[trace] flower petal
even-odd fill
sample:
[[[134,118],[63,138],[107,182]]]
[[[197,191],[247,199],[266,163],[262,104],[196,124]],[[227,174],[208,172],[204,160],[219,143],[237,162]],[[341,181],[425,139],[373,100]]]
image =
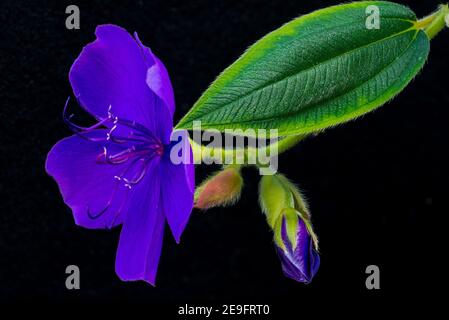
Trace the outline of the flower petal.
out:
[[[117,26],[111,25],[97,26],[96,33],[97,39],[85,47],[72,66],[69,76],[74,93],[84,108],[98,119],[103,119],[107,117],[109,106],[114,116],[137,122],[145,126],[160,137],[164,142],[168,142],[169,137],[172,127],[172,106],[166,104],[165,99],[170,100],[165,96],[173,96],[171,85],[165,69],[159,73],[164,86],[150,88],[147,83],[149,70],[162,68],[157,66],[163,64],[153,56],[145,53],[138,42],[125,30]],[[155,79],[159,72],[150,71]],[[163,90],[164,97],[159,96]]]
[[[152,52],[150,48],[144,46],[140,40],[137,33],[135,31],[134,36],[142,51],[146,57],[147,61],[154,61],[153,65],[149,66],[147,73],[146,81],[148,86],[163,100],[170,111],[171,115],[173,116],[175,110],[175,106],[174,95],[172,85],[169,76],[168,72],[164,65]]]
[[[187,131],[175,131],[171,137],[178,137],[179,141],[173,141],[169,147],[169,152],[166,152],[161,163],[161,197],[163,210],[175,240],[179,243],[181,235],[189,219],[193,207],[195,182],[194,179],[194,169],[193,156],[188,137]]]
[[[46,164],[46,172],[53,177],[58,184],[65,203],[72,209],[76,224],[88,228],[109,228],[121,223],[123,218],[119,211],[124,199],[124,188],[118,184],[114,176],[120,176],[126,165],[118,165],[100,164],[95,160],[103,151],[104,142],[98,142],[90,141],[75,135],[59,141],[48,154]],[[107,130],[96,130],[86,135],[90,139],[105,137]],[[108,210],[101,213],[104,209]]]
[[[310,283],[318,270],[320,263],[320,258],[318,252],[315,250],[312,238],[308,232],[304,222],[301,218],[298,223],[297,240],[296,248],[293,248],[287,234],[286,224],[284,219],[282,227],[282,241],[286,244],[286,249],[284,250],[278,247],[278,251],[282,265],[283,272],[288,277],[300,282]]]
[[[277,247],[277,249],[281,262],[283,271],[286,276],[296,281],[306,283],[310,283],[315,275],[319,268],[320,262],[320,258],[318,253],[312,248],[313,244],[312,244],[308,251],[307,249],[307,254],[303,253],[299,254],[293,254],[296,256],[292,256],[290,252],[284,252],[281,248]]]
[[[160,184],[159,177],[157,172],[159,163],[159,159],[155,158],[150,164],[144,179],[138,184],[130,195],[126,211],[126,215],[121,232],[116,260],[116,272],[120,279],[127,281],[144,280],[154,285],[162,244],[165,220],[160,203]]]

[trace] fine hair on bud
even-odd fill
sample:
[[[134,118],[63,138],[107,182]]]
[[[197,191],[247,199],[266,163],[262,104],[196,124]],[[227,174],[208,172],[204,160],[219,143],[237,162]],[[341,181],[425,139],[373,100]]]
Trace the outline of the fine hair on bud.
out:
[[[203,182],[201,184],[195,191],[195,208],[206,210],[214,207],[231,205],[237,202],[240,197],[243,184],[243,179],[240,174],[240,167],[230,166],[224,168],[212,175]]]

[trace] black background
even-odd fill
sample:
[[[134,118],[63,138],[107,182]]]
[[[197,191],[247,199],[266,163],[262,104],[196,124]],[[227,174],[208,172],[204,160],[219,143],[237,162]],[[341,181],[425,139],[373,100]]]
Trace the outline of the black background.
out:
[[[251,1],[157,1],[73,1],[81,10],[81,30],[66,30],[65,25],[67,3],[62,1],[4,1],[0,3],[1,41],[0,70],[1,170],[0,193],[0,299],[48,300],[140,299],[151,305],[168,304],[168,313],[176,313],[176,306],[185,303],[269,303],[275,308],[284,308],[291,302],[338,299],[369,301],[393,300],[400,296],[420,297],[428,295],[441,279],[437,269],[446,246],[435,238],[434,230],[447,210],[434,210],[435,204],[447,183],[447,160],[443,154],[448,146],[448,112],[449,94],[446,83],[449,72],[449,32],[445,31],[433,40],[429,61],[419,76],[392,102],[359,120],[340,126],[308,140],[280,157],[279,169],[302,188],[309,201],[321,247],[321,268],[311,285],[300,284],[284,277],[272,243],[272,235],[257,204],[258,175],[254,169],[244,169],[245,185],[241,201],[233,207],[193,213],[180,245],[176,245],[167,231],[155,289],[144,282],[130,283],[121,282],[114,273],[114,258],[120,230],[94,231],[75,226],[69,208],[64,205],[56,184],[44,171],[45,158],[52,145],[70,133],[61,120],[62,107],[71,90],[67,75],[70,67],[84,45],[94,40],[95,26],[105,23],[119,24],[131,32],[138,31],[141,39],[163,60],[171,75],[177,103],[176,119],[180,119],[215,77],[257,39],[295,17],[338,2],[334,1]],[[381,272],[381,291],[368,291],[365,287],[365,268],[371,264],[379,265]],[[65,267],[72,263],[81,268],[81,290],[69,291],[65,288]],[[410,6],[421,17],[436,9],[438,1],[399,1]],[[197,168],[197,180],[211,172],[213,168],[202,166]]]

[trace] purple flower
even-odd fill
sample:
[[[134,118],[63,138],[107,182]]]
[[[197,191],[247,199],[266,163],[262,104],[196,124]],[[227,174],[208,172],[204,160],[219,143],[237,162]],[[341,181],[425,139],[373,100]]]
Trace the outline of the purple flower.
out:
[[[71,68],[69,77],[74,93],[82,107],[98,120],[97,124],[87,128],[76,125],[70,121],[70,117],[64,116],[66,122],[76,134],[58,142],[47,155],[46,171],[56,180],[65,202],[72,210],[76,224],[87,228],[100,229],[122,225],[116,260],[116,272],[123,281],[144,280],[154,285],[162,244],[165,222],[167,222],[177,243],[189,218],[193,205],[194,183],[194,170],[190,146],[185,131],[173,132],[181,141],[171,141],[175,105],[173,92],[168,73],[161,61],[146,47],[141,43],[136,34],[134,38],[122,28],[112,25],[97,26],[96,32],[97,40],[85,47]],[[186,161],[176,164],[170,160],[170,153],[175,150]]]
[[[285,209],[275,228],[275,241],[282,266],[284,274],[288,277],[299,282],[310,283],[319,268],[320,262],[320,258],[316,248],[316,243],[311,235],[313,231],[306,224],[301,216],[293,208]]]

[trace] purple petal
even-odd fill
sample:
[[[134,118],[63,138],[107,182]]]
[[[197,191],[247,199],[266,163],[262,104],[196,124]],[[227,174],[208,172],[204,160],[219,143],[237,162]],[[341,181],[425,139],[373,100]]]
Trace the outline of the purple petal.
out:
[[[319,268],[320,262],[320,258],[318,253],[314,247],[313,241],[307,230],[305,223],[300,218],[299,222],[297,236],[297,245],[294,251],[287,235],[285,220],[284,219],[281,231],[282,239],[286,247],[285,251],[278,247],[278,251],[282,265],[283,272],[288,277],[300,282],[310,283]]]
[[[171,115],[173,116],[175,110],[175,106],[174,95],[172,85],[169,76],[168,72],[164,65],[152,52],[150,48],[144,46],[140,40],[137,33],[134,33],[134,37],[141,48],[148,61],[154,61],[153,65],[149,66],[147,73],[146,81],[148,86],[163,100],[170,111]]]
[[[72,210],[76,224],[88,228],[109,228],[121,223],[123,219],[120,209],[124,200],[124,187],[118,186],[114,176],[119,176],[124,169],[125,165],[116,165],[100,164],[95,160],[103,151],[104,142],[95,142],[84,139],[78,136],[72,136],[59,141],[47,155],[46,170],[57,182],[65,202]],[[106,137],[106,130],[96,130],[86,135],[90,138]]]
[[[144,179],[133,188],[135,188],[129,197],[125,220],[122,227],[116,260],[116,274],[124,281],[144,280],[154,285],[162,244],[165,220],[160,203],[160,185],[159,176],[156,170],[159,170],[159,159],[155,158],[150,164]]]
[[[173,135],[177,135],[181,141],[175,141],[169,146],[161,164],[161,178],[162,206],[169,225],[175,240],[179,243],[181,235],[189,219],[193,207],[194,197],[194,171],[193,156],[188,138],[188,131],[175,131]],[[170,159],[171,151],[177,153],[172,156],[178,159]],[[172,160],[181,160],[181,162]]]
[[[97,39],[92,43],[86,46],[72,66],[69,76],[74,93],[84,108],[98,119],[103,119],[107,117],[109,105],[114,116],[137,122],[145,126],[162,139],[164,143],[168,143],[169,138],[172,127],[172,118],[174,103],[169,97],[174,95],[165,68],[159,67],[163,64],[153,56],[146,53],[139,44],[126,30],[114,25],[103,25],[97,27],[96,32]],[[155,78],[160,77],[153,82],[161,82],[160,86],[152,85],[153,89],[147,84],[148,74]],[[165,97],[160,96],[162,91]],[[159,69],[159,71],[148,71]],[[169,105],[170,101],[173,105]]]

